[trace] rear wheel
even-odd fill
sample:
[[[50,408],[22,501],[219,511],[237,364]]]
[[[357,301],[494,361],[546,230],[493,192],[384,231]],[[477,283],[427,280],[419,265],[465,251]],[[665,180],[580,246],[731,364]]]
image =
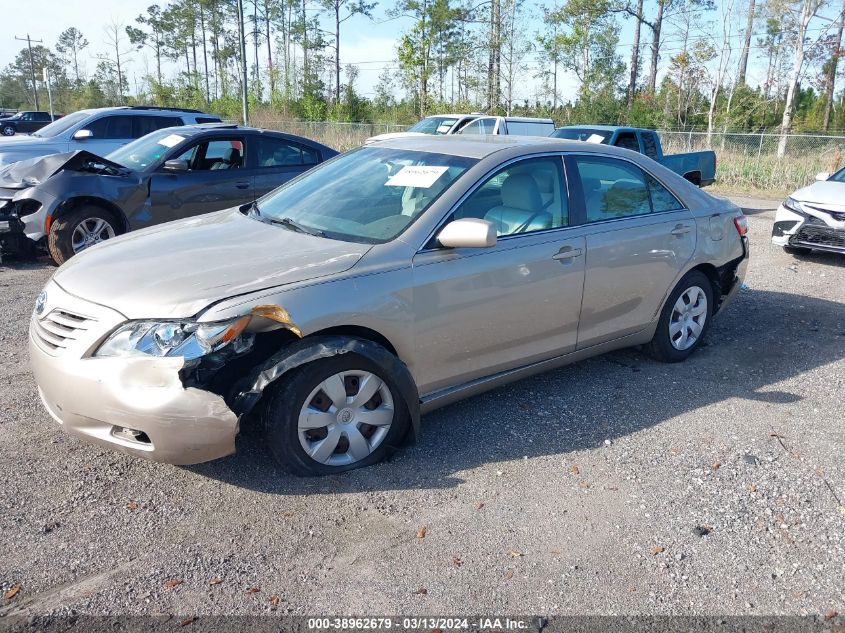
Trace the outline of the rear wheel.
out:
[[[657,329],[653,338],[649,345],[649,350],[652,356],[663,362],[678,362],[686,359],[700,345],[709,326],[714,305],[712,284],[709,278],[700,271],[694,270],[684,276],[669,296],[659,318]]]
[[[407,407],[392,379],[370,360],[357,354],[349,353],[312,362],[295,371],[277,387],[264,412],[265,433],[270,451],[284,469],[296,475],[323,475],[341,472],[376,463],[387,457],[402,440],[410,427],[410,418]]]
[[[108,239],[115,237],[119,232],[117,223],[112,213],[96,206],[83,206],[57,218],[51,224],[47,240],[49,253],[56,264],[60,265],[79,252]]]

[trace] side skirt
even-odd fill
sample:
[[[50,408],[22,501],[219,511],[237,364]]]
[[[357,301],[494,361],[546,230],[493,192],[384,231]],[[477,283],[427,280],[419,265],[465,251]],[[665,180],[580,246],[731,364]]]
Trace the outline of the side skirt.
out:
[[[615,350],[646,343],[652,339],[656,328],[656,322],[645,329],[618,339],[599,344],[542,361],[500,372],[465,383],[433,392],[422,397],[420,412],[424,414],[452,403],[534,375],[542,373],[595,356]]]

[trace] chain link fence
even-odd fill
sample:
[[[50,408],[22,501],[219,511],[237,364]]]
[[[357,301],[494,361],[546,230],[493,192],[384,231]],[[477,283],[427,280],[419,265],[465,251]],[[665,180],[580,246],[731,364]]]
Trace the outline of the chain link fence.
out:
[[[787,194],[812,182],[817,173],[834,171],[842,167],[845,154],[845,136],[809,135],[787,135],[785,156],[778,158],[778,151],[781,135],[776,133],[715,133],[659,130],[664,152],[668,154],[713,149],[717,155],[717,183],[736,190],[763,191],[779,194]],[[277,120],[253,120],[253,125],[311,138],[341,151],[359,146],[369,137],[381,134],[405,131],[408,126],[393,124],[382,124]]]
[[[659,131],[665,154],[713,149],[717,156],[717,183],[731,188],[769,191],[780,194],[789,193],[812,182],[818,172],[833,172],[843,166],[843,155],[845,151],[845,136],[807,135],[786,135],[786,148],[783,157],[778,157],[778,148],[782,135],[775,133],[722,133]]]
[[[305,121],[251,120],[251,125],[306,137],[317,141],[340,151],[345,151],[361,145],[367,138],[381,134],[405,131],[409,126],[393,124],[381,124],[334,122]]]

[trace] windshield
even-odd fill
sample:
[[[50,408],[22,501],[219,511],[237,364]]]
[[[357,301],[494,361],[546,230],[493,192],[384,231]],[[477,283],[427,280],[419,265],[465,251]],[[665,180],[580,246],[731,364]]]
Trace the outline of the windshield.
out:
[[[454,117],[444,117],[432,116],[423,119],[411,127],[407,131],[412,132],[436,135],[442,135],[447,134],[452,127],[457,123],[458,119]]]
[[[33,136],[48,138],[56,136],[64,132],[78,123],[90,116],[90,113],[82,112],[77,112],[59,119],[49,124],[33,134]]]
[[[585,128],[559,128],[551,136],[557,138],[590,142],[600,144],[606,144],[612,134],[610,131]]]
[[[845,182],[845,168],[838,171],[831,176],[828,180],[836,182]]]
[[[174,133],[168,127],[135,140],[119,148],[105,157],[110,160],[130,169],[141,170],[158,163],[170,149],[185,140],[186,136]]]
[[[478,161],[450,155],[381,148],[359,148],[326,163],[268,194],[257,203],[260,220],[282,222],[287,226],[297,225],[309,232],[321,233],[329,238],[370,243],[380,243],[392,240],[411,224],[467,169]]]

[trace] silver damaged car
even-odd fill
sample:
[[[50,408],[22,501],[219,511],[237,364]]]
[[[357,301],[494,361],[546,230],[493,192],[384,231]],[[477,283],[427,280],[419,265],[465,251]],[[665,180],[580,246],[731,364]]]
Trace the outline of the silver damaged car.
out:
[[[644,344],[659,361],[683,361],[701,344],[713,317],[740,289],[749,255],[745,217],[734,204],[711,196],[641,154],[613,147],[553,139],[500,137],[419,137],[388,140],[343,154],[288,183],[250,205],[136,231],[87,250],[58,269],[37,300],[30,327],[31,364],[44,405],[66,432],[132,455],[175,464],[197,463],[233,453],[240,420],[253,411],[262,422],[268,448],[284,468],[296,474],[327,474],[376,463],[418,432],[421,413],[519,378],[619,348]]]

